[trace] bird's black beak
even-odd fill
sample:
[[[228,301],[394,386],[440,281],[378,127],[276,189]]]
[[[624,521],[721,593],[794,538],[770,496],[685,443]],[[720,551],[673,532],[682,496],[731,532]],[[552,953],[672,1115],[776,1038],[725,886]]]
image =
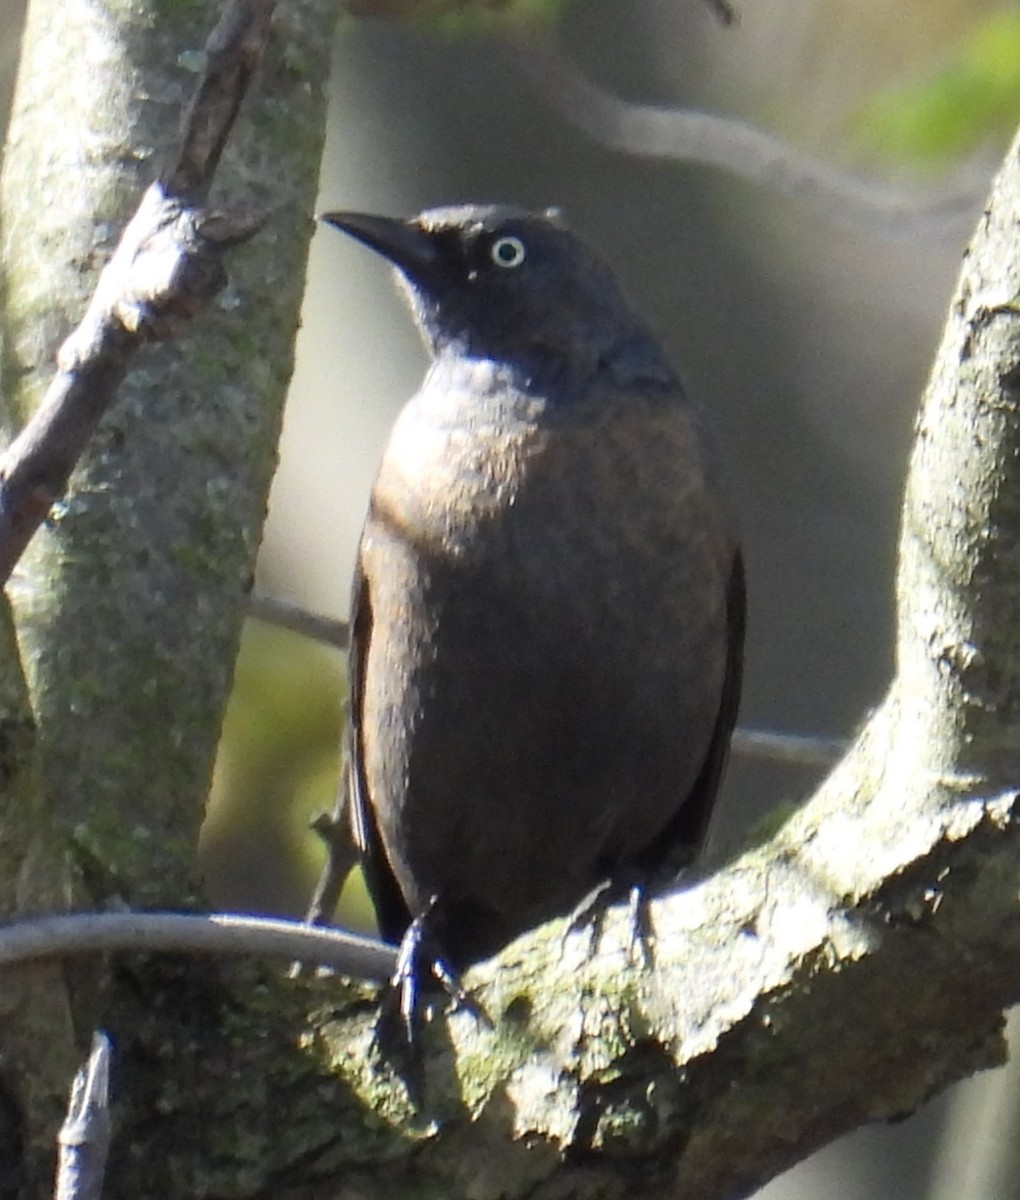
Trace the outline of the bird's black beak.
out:
[[[319,219],[350,235],[376,251],[413,279],[419,279],[438,260],[434,240],[415,222],[356,212],[331,212],[322,214]]]

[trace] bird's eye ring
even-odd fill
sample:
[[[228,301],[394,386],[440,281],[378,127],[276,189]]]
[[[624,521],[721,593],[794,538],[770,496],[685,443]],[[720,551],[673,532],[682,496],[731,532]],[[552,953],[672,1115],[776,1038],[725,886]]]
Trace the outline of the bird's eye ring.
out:
[[[492,243],[490,254],[493,262],[498,266],[505,269],[511,269],[520,266],[526,258],[526,252],[524,244],[518,237],[506,235],[499,238]]]

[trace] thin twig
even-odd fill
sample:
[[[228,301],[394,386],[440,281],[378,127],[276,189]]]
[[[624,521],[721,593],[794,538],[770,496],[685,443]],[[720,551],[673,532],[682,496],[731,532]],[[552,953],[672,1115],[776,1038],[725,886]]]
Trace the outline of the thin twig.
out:
[[[395,962],[395,950],[381,941],[332,928],[312,927],[302,922],[229,914],[196,915],[161,912],[139,913],[81,913],[37,918],[0,926],[0,967],[31,961],[89,953],[118,951],[181,952],[273,957],[330,967],[350,977],[381,981],[391,976]]]
[[[764,759],[791,765],[817,767],[830,767],[846,752],[850,744],[848,739],[815,735],[790,734],[771,730],[738,727],[734,732],[731,744],[733,753],[742,757]]]
[[[57,1137],[59,1149],[57,1177],[54,1193],[55,1200],[100,1200],[111,1136],[111,1125],[108,1096],[111,1053],[111,1042],[103,1031],[95,1031],[89,1059],[77,1073],[73,1082],[67,1115]]]
[[[144,342],[174,336],[182,322],[199,312],[227,281],[222,259],[226,251],[255,235],[263,220],[249,215],[228,216],[199,206],[208,193],[219,158],[267,36],[274,0],[230,0],[206,47],[207,67],[186,120],[178,155],[163,176],[148,188],[114,255],[102,273],[85,317],[58,352],[56,373],[39,408],[0,461],[0,583],[5,583],[36,529],[65,488],[70,475],[105,411],[109,408],[137,350]]]
[[[613,94],[586,77],[571,61],[553,47],[533,39],[516,45],[518,66],[534,88],[566,122],[599,144],[632,156],[668,159],[724,168],[742,178],[814,204],[836,221],[889,237],[921,236],[948,229],[963,229],[979,208],[987,187],[987,177],[970,178],[937,194],[918,195],[870,181],[804,153],[792,144],[764,130],[734,118],[691,110],[635,103]]]
[[[352,834],[350,822],[347,818],[346,806],[349,787],[346,763],[334,808],[331,813],[320,813],[312,823],[312,828],[324,842],[326,849],[326,858],[305,916],[306,922],[315,926],[328,925],[333,919],[344,884],[358,860],[359,853]]]
[[[249,601],[249,613],[252,617],[270,624],[302,635],[314,641],[345,651],[349,643],[349,623],[340,619],[328,617],[305,608],[298,604],[262,594],[253,594]]]

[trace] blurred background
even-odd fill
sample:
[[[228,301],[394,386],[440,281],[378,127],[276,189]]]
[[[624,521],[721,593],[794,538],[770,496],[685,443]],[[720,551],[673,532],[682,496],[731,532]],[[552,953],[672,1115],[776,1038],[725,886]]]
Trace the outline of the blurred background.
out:
[[[1020,7],[984,0],[738,0],[739,22],[725,28],[702,0],[520,0],[507,13],[417,22],[345,17],[338,32],[320,206],[408,214],[423,207],[467,199],[563,206],[571,223],[609,259],[668,345],[689,389],[710,412],[726,455],[742,516],[750,589],[750,630],[742,725],[801,733],[847,737],[882,695],[892,668],[893,574],[900,494],[915,411],[963,252],[990,177],[1020,115]],[[424,371],[424,352],[381,261],[331,230],[315,236],[298,357],[257,585],[264,592],[344,617],[355,546],[374,470],[391,422]],[[247,627],[202,847],[210,896],[217,907],[296,915],[305,906],[321,854],[306,822],[333,802],[344,682],[342,656],[254,621]],[[1017,1078],[1009,1068],[961,1085],[897,1128],[871,1128],[841,1141],[765,1189],[765,1199],[1009,1200],[1019,1196]],[[626,148],[568,89],[576,71],[620,104],[709,111],[749,123],[789,143],[782,160],[818,164],[816,183],[776,186],[761,177]],[[722,853],[776,805],[803,800],[823,770],[740,756],[732,766],[714,838]],[[6,107],[22,0],[0,4],[0,105]],[[353,886],[342,919],[370,928],[364,897]],[[829,187],[840,172],[857,182]]]

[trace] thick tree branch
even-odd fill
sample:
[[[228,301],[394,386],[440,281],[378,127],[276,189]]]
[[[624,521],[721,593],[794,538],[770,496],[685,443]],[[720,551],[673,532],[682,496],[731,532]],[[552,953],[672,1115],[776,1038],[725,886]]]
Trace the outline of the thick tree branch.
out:
[[[195,845],[264,516],[293,351],[325,116],[324,86],[336,0],[301,0],[276,11],[255,90],[220,159],[223,138],[253,64],[252,29],[266,31],[267,4],[227,5],[222,27],[237,34],[233,69],[219,34],[205,57],[201,50],[225,5],[211,2],[172,8],[148,3],[118,10],[116,23],[98,10],[32,0],[0,193],[5,279],[4,379],[11,422],[35,412],[51,379],[52,346],[85,309],[98,264],[110,260],[110,239],[154,175],[189,193],[182,198],[157,185],[145,200],[148,228],[136,225],[96,299],[94,329],[72,342],[63,364],[75,368],[53,388],[77,389],[93,347],[130,345],[133,367],[114,404],[88,400],[83,422],[39,417],[57,436],[56,470],[42,475],[49,494],[94,428],[63,497],[36,535],[8,585],[58,827],[71,831],[96,904],[112,893],[140,907],[185,907],[196,895]],[[202,315],[187,339],[140,346],[191,310],[194,253],[207,265],[251,226],[226,220],[217,211],[274,213],[265,237],[233,254],[231,289]],[[180,115],[197,89],[196,61],[210,66],[180,159],[154,164],[155,147],[179,145]],[[214,210],[190,207],[219,158]],[[62,72],[51,71],[56,44],[64,47]],[[51,496],[35,493],[35,517]],[[238,11],[253,22],[237,29]]]
[[[46,512],[6,589],[16,616],[17,643],[4,596],[0,685],[0,913],[5,919],[105,903],[183,907],[197,902],[196,841],[261,530],[292,356],[324,127],[325,88],[336,0],[296,0],[275,16],[256,88],[224,151],[224,138],[256,60],[251,31],[264,40],[270,4],[134,4],[115,9],[31,0],[0,188],[3,245],[3,374],[6,429],[39,420],[5,463],[10,475],[0,517],[15,534],[1,553],[4,575]],[[53,1139],[78,1053],[73,1038],[93,1025],[97,995],[114,1008],[123,997],[99,960],[82,969],[49,962],[4,969],[0,1152],[5,1170],[21,1170],[27,1195],[53,1183]],[[274,213],[267,236],[233,256],[233,286],[180,344],[165,337],[221,283],[220,254],[252,231],[253,223],[197,206],[217,164],[216,203],[221,211]],[[178,144],[180,115],[193,93],[208,31],[226,11],[225,30],[237,32],[237,14],[250,16],[234,53],[229,35],[208,47],[209,73],[179,159],[165,164],[162,148]],[[99,268],[114,255],[86,318],[52,374],[53,349],[88,308]],[[153,177],[157,179],[118,254],[112,242]],[[126,1059],[140,1018],[121,1011],[117,1038]]]

